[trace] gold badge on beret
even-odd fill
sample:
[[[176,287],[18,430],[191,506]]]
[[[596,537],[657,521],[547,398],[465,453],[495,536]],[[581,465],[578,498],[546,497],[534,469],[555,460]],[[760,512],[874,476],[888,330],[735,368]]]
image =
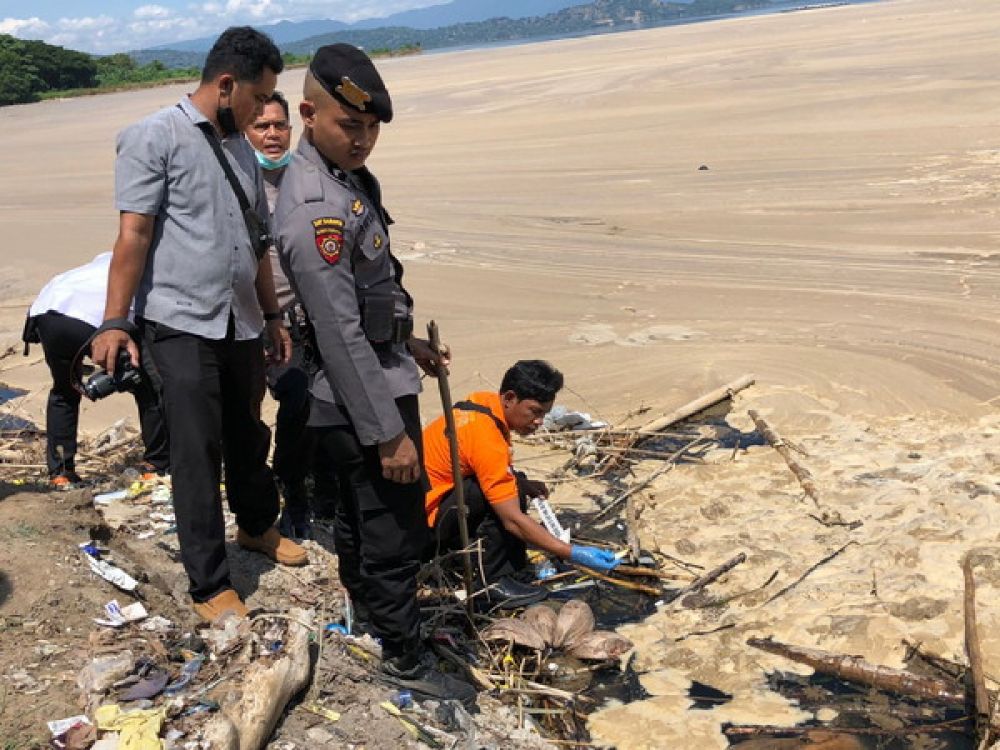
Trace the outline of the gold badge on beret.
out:
[[[371,95],[356,84],[347,76],[342,76],[340,85],[335,88],[336,93],[345,99],[350,104],[361,111],[365,111],[365,105],[373,100]]]

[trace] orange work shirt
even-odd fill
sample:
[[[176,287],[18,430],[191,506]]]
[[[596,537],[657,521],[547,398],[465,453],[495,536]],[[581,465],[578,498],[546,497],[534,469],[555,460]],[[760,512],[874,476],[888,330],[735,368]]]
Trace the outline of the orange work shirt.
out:
[[[505,422],[500,395],[494,392],[475,392],[465,400],[487,407],[504,427],[502,433],[495,421],[487,414],[470,410],[454,409],[461,473],[464,478],[475,476],[487,500],[493,505],[518,498],[517,482],[513,473],[510,434]],[[454,487],[449,442],[446,433],[446,419],[441,415],[423,430],[424,458],[425,470],[431,486],[425,497],[425,506],[429,526],[433,526],[442,500]]]

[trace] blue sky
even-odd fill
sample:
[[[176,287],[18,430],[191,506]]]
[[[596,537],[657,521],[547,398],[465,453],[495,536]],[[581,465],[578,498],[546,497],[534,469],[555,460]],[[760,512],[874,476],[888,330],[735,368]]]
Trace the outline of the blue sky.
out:
[[[284,20],[300,20],[327,18],[350,22],[443,3],[448,0],[202,0],[155,0],[151,2],[127,2],[123,0],[43,0],[39,2],[0,0],[0,32],[27,39],[39,39],[66,47],[96,53],[109,53],[141,48],[182,40],[212,35],[232,24],[256,25]]]

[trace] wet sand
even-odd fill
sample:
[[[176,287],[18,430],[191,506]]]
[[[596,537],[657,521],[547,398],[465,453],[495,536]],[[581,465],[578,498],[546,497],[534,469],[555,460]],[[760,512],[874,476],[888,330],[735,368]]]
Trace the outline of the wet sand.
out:
[[[644,512],[651,545],[709,567],[745,548],[751,559],[717,587],[721,594],[752,588],[778,569],[778,589],[844,543],[858,542],[771,606],[748,598],[722,613],[738,626],[721,634],[674,642],[718,615],[672,608],[631,629],[652,701],[609,711],[594,720],[595,734],[622,747],[721,747],[720,720],[794,721],[801,713],[762,691],[763,671],[780,660],[748,650],[745,637],[764,634],[895,664],[902,636],[961,659],[961,555],[974,547],[996,552],[1000,448],[1000,263],[996,189],[1000,61],[993,52],[1000,7],[977,0],[891,0],[883,2],[520,46],[396,59],[379,63],[397,110],[371,162],[394,218],[393,248],[407,264],[407,284],[417,300],[418,327],[433,317],[455,350],[454,393],[494,386],[514,358],[547,357],[565,372],[569,389],[559,401],[612,421],[641,404],[663,412],[750,371],[758,383],[740,398],[730,422],[749,431],[746,408],[758,408],[781,432],[809,449],[808,463],[831,507],[866,524],[857,531],[831,530],[812,522],[794,479],[771,449],[764,448],[664,475]],[[187,87],[173,87],[0,109],[8,147],[0,177],[0,228],[2,232],[0,344],[15,343],[27,304],[48,277],[111,247],[117,225],[111,196],[115,133],[120,127],[179,98]],[[3,359],[0,380],[35,390],[13,408],[38,420],[44,405],[45,370],[37,349],[29,360]],[[736,700],[716,712],[685,712],[690,678],[736,692]],[[84,428],[97,430],[131,411],[126,399],[85,407]],[[981,584],[981,630],[990,635],[1000,623],[992,567]],[[987,670],[1000,671],[1000,639],[985,635]],[[296,103],[303,71],[284,73],[279,84]],[[580,488],[560,484],[556,502],[576,502]],[[436,393],[429,389],[423,404],[427,419],[437,414]]]

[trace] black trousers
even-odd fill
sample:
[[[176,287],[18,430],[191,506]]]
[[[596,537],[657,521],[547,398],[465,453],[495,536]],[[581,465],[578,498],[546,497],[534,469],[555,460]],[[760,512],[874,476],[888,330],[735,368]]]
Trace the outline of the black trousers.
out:
[[[284,487],[291,487],[303,482],[309,470],[313,448],[313,433],[306,427],[309,415],[309,375],[302,365],[302,348],[293,342],[292,360],[285,366],[269,366],[267,372],[271,395],[278,403],[275,425],[275,443],[273,459],[274,472]]]
[[[480,540],[482,544],[482,555],[472,555],[473,569],[478,576],[481,567],[488,584],[502,577],[516,574],[527,565],[527,549],[525,543],[507,531],[486,498],[475,477],[468,477],[463,481],[464,497],[467,513],[467,523],[470,541]],[[439,507],[434,526],[434,555],[437,550],[448,551],[462,548],[458,521],[459,515],[453,490],[444,497]],[[519,501],[523,512],[526,508],[526,497],[519,478]]]
[[[48,398],[46,412],[47,449],[46,460],[50,477],[74,471],[81,395],[73,386],[72,363],[77,353],[96,330],[94,326],[78,319],[50,311],[37,317],[37,329],[53,382]],[[144,378],[140,386],[131,393],[136,402],[144,447],[144,459],[160,471],[168,470],[170,465],[167,429],[156,391],[148,378]]]
[[[416,579],[427,538],[423,481],[402,485],[383,478],[377,446],[362,446],[352,426],[316,427],[320,449],[335,462],[341,489],[341,501],[336,514],[334,533],[341,581],[348,590],[359,618],[367,620],[378,638],[382,639],[384,658],[401,656],[419,646],[420,613],[416,597]],[[416,445],[422,457],[422,440],[417,396],[406,396],[396,400],[407,433]]]
[[[263,346],[260,339],[234,340],[232,320],[226,339],[211,340],[148,321],[140,321],[146,348],[160,380],[170,442],[174,504],[182,562],[190,580],[190,593],[195,602],[204,601],[232,586],[226,556],[224,519],[219,488],[223,460],[227,500],[240,528],[251,535],[260,535],[274,523],[279,509],[278,493],[267,460],[271,433],[259,416],[265,386]]]

